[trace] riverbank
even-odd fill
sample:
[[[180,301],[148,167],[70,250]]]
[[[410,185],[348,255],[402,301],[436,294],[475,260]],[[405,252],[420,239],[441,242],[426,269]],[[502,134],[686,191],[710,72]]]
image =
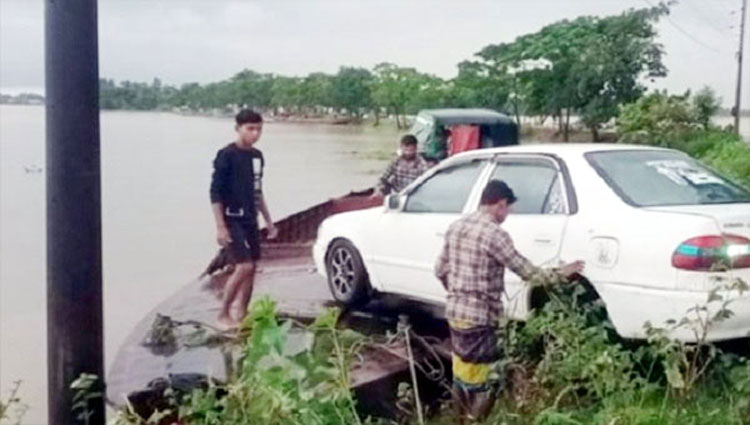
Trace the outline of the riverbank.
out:
[[[266,122],[305,124],[390,127],[399,132],[408,132],[414,119],[415,115],[408,115],[400,119],[405,123],[399,128],[394,116],[387,116],[379,117],[377,121],[368,114],[358,117],[339,114],[300,114],[278,113],[263,111],[263,115]],[[556,143],[565,141],[564,133],[555,122],[550,119],[541,124],[534,118],[521,116],[521,139],[527,141]],[[571,116],[567,143],[589,143],[594,141],[592,132],[580,123],[577,116]],[[235,111],[219,109],[205,110],[192,110],[184,108],[177,108],[163,111],[188,116],[233,118]],[[610,125],[598,131],[599,143],[617,142],[618,138],[616,128]],[[733,125],[734,119],[730,114],[718,114],[712,117],[713,124],[722,128]],[[744,140],[750,141],[750,112],[741,116],[741,133]]]

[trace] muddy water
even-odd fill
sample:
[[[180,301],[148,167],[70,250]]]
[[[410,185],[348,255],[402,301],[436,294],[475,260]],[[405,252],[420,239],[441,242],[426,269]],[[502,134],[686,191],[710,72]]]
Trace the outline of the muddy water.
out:
[[[137,322],[158,303],[195,277],[215,251],[213,224],[207,195],[212,161],[215,151],[233,139],[233,122],[228,119],[180,116],[166,113],[103,112],[102,117],[102,177],[105,338],[107,368],[122,341]],[[45,174],[44,111],[42,107],[18,106],[0,106],[0,394],[5,396],[14,380],[23,380],[20,396],[30,406],[24,424],[46,424],[46,375]],[[383,128],[268,123],[258,147],[265,153],[267,164],[264,188],[272,214],[278,218],[329,198],[372,185],[385,163],[382,152],[395,151],[397,135],[393,129]]]

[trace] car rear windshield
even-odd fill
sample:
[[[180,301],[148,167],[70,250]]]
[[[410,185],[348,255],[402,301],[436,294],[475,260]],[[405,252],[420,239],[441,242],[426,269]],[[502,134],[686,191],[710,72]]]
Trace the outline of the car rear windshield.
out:
[[[737,203],[750,202],[750,191],[730,181],[683,153],[671,151],[636,150],[592,152],[585,155],[587,160],[617,193],[621,197],[628,203],[638,206],[659,206]]]

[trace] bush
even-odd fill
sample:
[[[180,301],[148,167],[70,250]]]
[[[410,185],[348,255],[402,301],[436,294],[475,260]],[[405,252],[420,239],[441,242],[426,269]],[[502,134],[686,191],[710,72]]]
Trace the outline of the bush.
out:
[[[520,397],[514,379],[508,379],[509,385],[488,423],[497,424],[660,424],[746,424],[750,413],[750,365],[747,359],[723,353],[711,343],[686,344],[668,339],[668,329],[655,329],[654,335],[662,335],[642,343],[623,343],[613,335],[600,301],[584,302],[587,292],[582,285],[547,287],[550,301],[524,324],[508,323],[505,328],[506,370],[525,370],[521,375],[525,388]],[[671,327],[696,326],[699,322],[706,326],[726,316],[718,314],[702,322],[684,318]],[[714,296],[706,302],[719,305],[730,315],[732,300]],[[725,286],[731,288],[748,288],[741,280]]]
[[[750,146],[742,142],[741,138],[729,129],[723,129],[710,125],[710,118],[717,108],[718,101],[713,93],[706,88],[691,98],[689,91],[682,96],[669,95],[665,92],[657,92],[644,96],[634,103],[622,107],[617,122],[617,130],[620,142],[661,146],[680,150],[707,163],[723,173],[733,178],[742,185],[750,187]]]
[[[656,92],[639,98],[636,102],[623,106],[617,119],[617,129],[620,141],[628,143],[645,144],[668,147],[673,143],[683,140],[689,135],[700,129],[699,119],[691,106],[689,99],[689,92],[681,96],[669,95],[665,92]]]
[[[340,331],[336,329],[338,310],[329,310],[307,329],[316,336],[315,348],[295,355],[287,355],[284,350],[291,326],[290,322],[280,322],[276,315],[275,303],[266,298],[253,303],[251,315],[242,326],[250,333],[243,347],[238,375],[225,389],[228,394],[218,399],[216,389],[203,392],[197,390],[180,410],[180,416],[190,424],[213,425],[245,424],[250,423],[286,425],[301,424],[361,424],[348,383],[348,361],[353,356],[358,336],[349,331]]]
[[[735,179],[741,184],[750,188],[750,145],[740,141],[735,137],[733,138],[726,138],[722,143],[716,143],[702,155],[702,159],[720,171]]]

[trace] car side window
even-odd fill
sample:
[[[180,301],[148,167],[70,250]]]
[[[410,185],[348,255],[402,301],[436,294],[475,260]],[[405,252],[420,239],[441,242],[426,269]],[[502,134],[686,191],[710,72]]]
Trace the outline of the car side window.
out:
[[[434,213],[461,213],[481,171],[486,163],[485,161],[472,161],[439,171],[426,180],[409,194],[403,212],[423,213],[427,212]]]
[[[513,190],[518,199],[513,206],[512,213],[517,214],[565,214],[567,211],[559,172],[552,164],[545,160],[523,159],[504,159],[498,162],[491,178],[505,181]]]

